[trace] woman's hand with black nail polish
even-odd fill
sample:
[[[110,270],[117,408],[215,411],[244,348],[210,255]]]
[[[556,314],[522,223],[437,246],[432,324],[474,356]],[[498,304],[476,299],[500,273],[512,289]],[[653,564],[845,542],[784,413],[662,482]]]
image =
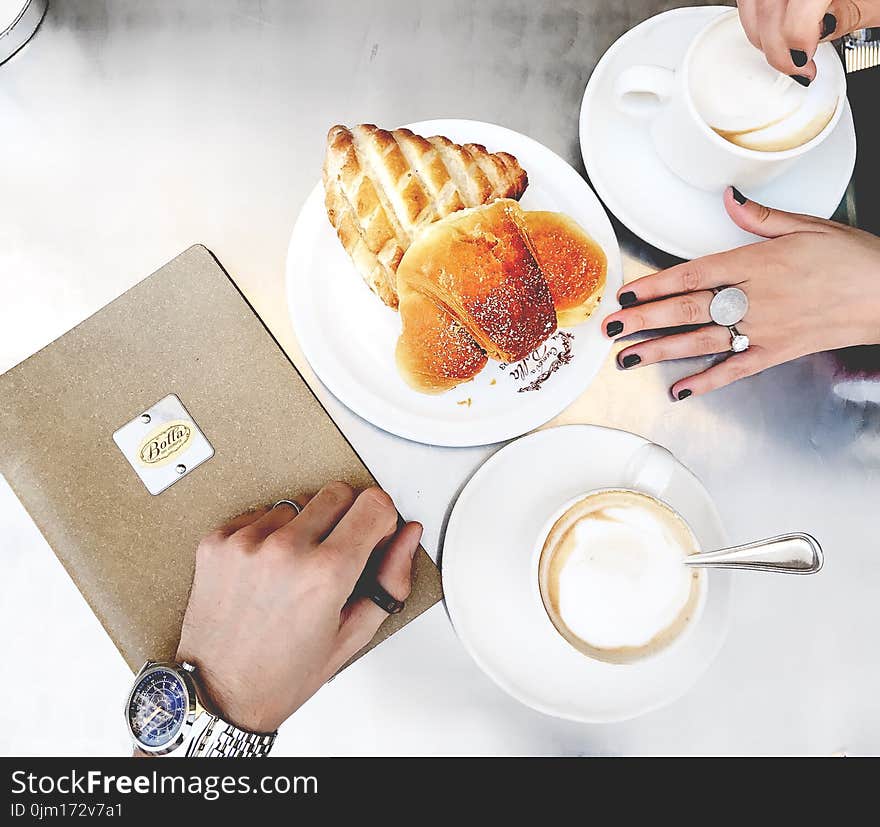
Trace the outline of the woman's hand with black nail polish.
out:
[[[790,53],[793,64],[797,67],[800,68],[804,67],[807,63],[809,58],[805,51],[797,49],[791,49]]]
[[[769,240],[690,261],[633,281],[620,289],[619,302],[626,291],[638,296],[638,303],[623,308],[604,319],[603,326],[609,336],[659,330],[653,337],[623,348],[616,358],[621,369],[692,357],[728,355],[723,360],[701,365],[698,372],[685,375],[669,389],[674,400],[699,395],[803,355],[859,344],[880,344],[880,239],[866,232],[818,218],[773,210],[749,200],[731,187],[724,195],[724,206],[736,225]],[[711,321],[710,306],[715,290],[731,285],[739,286],[748,296],[749,308],[736,330],[750,338],[750,346],[745,352],[731,353],[731,331]]]
[[[822,25],[820,35],[820,40],[823,40],[835,34],[837,29],[837,19],[835,15],[831,13],[826,13],[823,17]]]
[[[880,0],[783,0],[738,0],[739,16],[749,41],[757,48],[764,52],[770,64],[802,85],[808,87],[816,75],[816,66],[812,59],[820,42],[831,37],[840,37],[857,29],[880,26]]]

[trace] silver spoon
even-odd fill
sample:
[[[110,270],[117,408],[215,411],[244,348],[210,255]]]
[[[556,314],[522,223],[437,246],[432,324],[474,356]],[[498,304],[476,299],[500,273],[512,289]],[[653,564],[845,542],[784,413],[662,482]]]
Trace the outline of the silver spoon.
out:
[[[810,574],[818,572],[824,565],[824,554],[817,540],[807,533],[790,533],[746,544],[713,551],[697,553],[685,558],[685,564],[692,567],[739,569],[745,569],[795,574]]]

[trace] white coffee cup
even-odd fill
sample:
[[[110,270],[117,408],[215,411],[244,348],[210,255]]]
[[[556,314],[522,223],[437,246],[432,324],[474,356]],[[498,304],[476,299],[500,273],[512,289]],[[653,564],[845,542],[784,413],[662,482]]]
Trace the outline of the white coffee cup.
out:
[[[708,584],[708,571],[688,571],[688,577],[694,577],[687,621],[677,624],[674,632],[666,633],[666,629],[656,629],[658,637],[649,644],[638,647],[617,647],[604,649],[579,640],[555,624],[542,591],[540,568],[546,542],[558,520],[573,506],[585,499],[604,494],[632,493],[645,496],[657,506],[669,510],[688,530],[698,551],[697,540],[684,518],[661,498],[678,464],[670,452],[661,446],[649,443],[634,455],[624,473],[627,485],[588,491],[559,505],[545,522],[536,540],[531,567],[533,588],[532,594],[547,624],[582,656],[606,663],[622,665],[639,663],[662,656],[679,647],[691,634],[701,618],[707,600]]]
[[[724,138],[710,127],[699,113],[694,102],[689,74],[695,53],[712,30],[737,14],[736,9],[720,13],[695,36],[677,69],[653,65],[637,65],[624,70],[615,81],[614,94],[618,109],[634,118],[649,120],[653,144],[658,155],[673,172],[688,183],[700,189],[719,192],[731,185],[746,189],[760,186],[781,173],[797,159],[819,146],[834,130],[843,112],[846,94],[845,73],[832,45],[820,44],[815,57],[821,71],[831,75],[822,81],[832,84],[837,97],[833,115],[818,134],[806,142],[788,149],[768,151],[742,147]]]

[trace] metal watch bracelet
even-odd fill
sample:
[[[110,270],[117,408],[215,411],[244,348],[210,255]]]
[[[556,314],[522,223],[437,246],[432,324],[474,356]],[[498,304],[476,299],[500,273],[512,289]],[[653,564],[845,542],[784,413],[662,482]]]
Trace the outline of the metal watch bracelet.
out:
[[[125,721],[136,748],[142,754],[157,756],[174,754],[189,757],[266,757],[274,744],[277,733],[261,733],[244,730],[220,717],[202,700],[194,665],[185,661],[181,663],[147,661],[138,673],[125,705]]]
[[[186,757],[252,757],[259,758],[268,756],[278,733],[264,734],[253,733],[241,729],[208,712],[204,712],[207,722],[200,734],[193,738],[186,752]]]

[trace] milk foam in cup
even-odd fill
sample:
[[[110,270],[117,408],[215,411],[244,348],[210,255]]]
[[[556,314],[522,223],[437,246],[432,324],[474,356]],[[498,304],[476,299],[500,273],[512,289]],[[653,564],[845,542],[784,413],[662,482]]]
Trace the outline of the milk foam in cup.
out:
[[[735,145],[760,151],[782,151],[803,145],[819,135],[831,120],[839,103],[836,67],[829,64],[838,59],[832,49],[819,49],[815,56],[817,76],[807,88],[769,65],[763,53],[749,42],[737,15],[733,13],[706,32],[692,54],[689,67],[690,94],[699,116],[718,134]]]
[[[584,655],[615,663],[632,662],[659,653],[680,637],[698,614],[704,595],[704,572],[684,566],[684,557],[699,551],[699,544],[684,520],[667,505],[644,493],[620,489],[594,492],[569,505],[550,527],[541,550],[539,565],[539,590],[549,618],[560,634]]]

